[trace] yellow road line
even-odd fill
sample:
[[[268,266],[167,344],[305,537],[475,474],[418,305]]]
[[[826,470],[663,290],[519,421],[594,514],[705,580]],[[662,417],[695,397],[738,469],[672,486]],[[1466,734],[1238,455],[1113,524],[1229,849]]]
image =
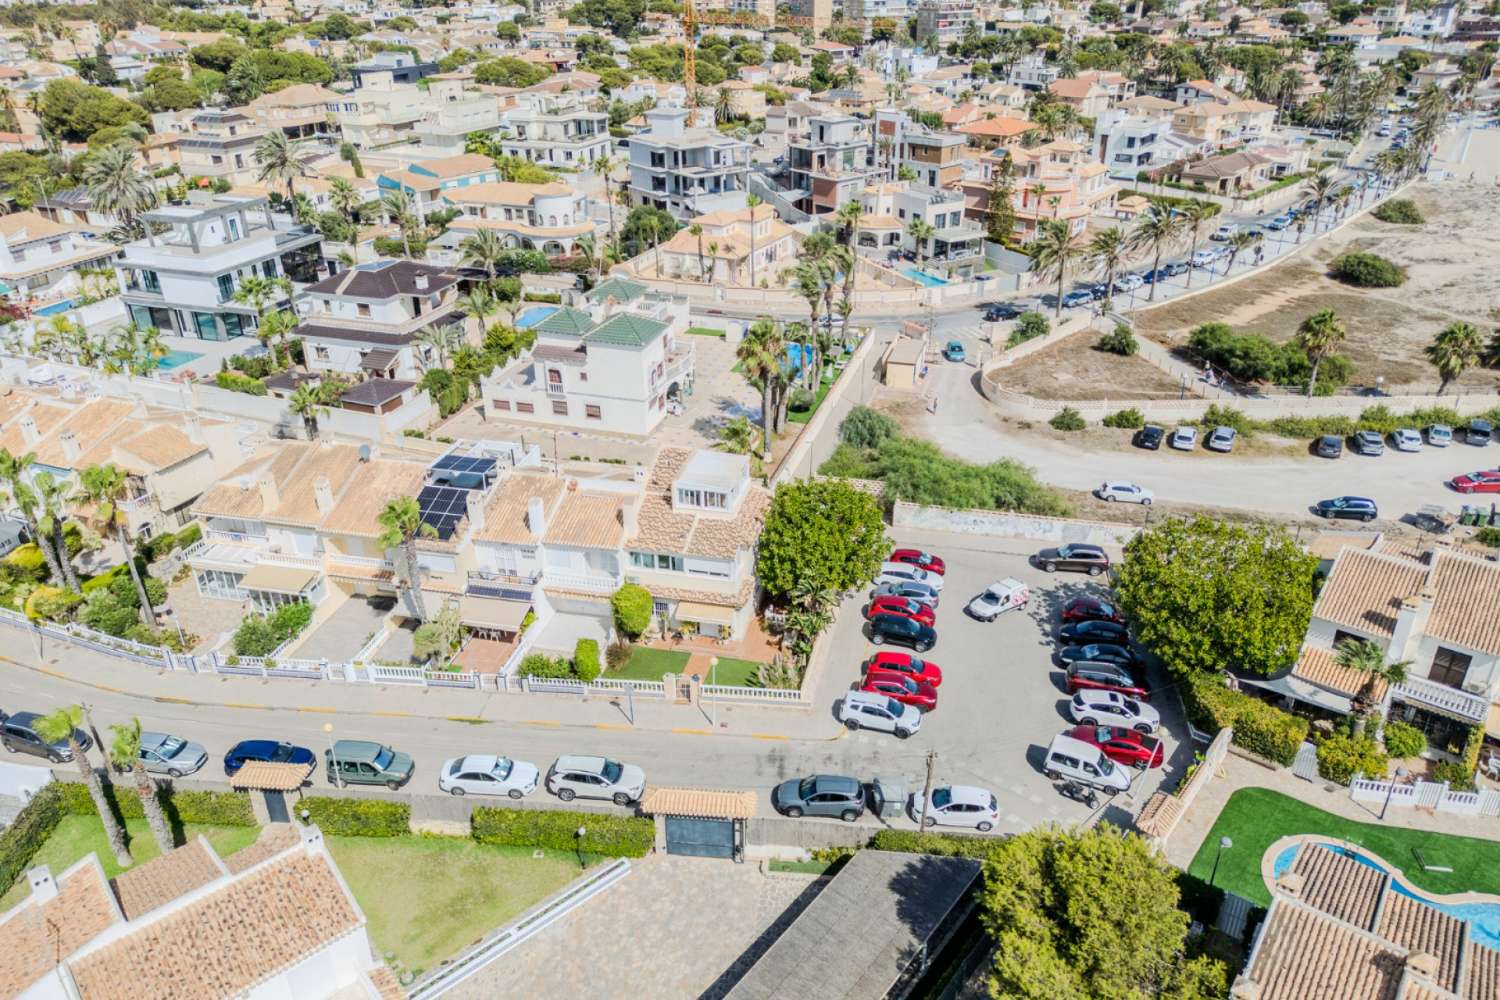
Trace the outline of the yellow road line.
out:
[[[154,696],[152,700],[161,703],[178,704],[192,706],[198,704],[187,699],[167,696]]]
[[[554,728],[560,728],[562,723],[555,720],[522,720],[520,724],[534,726]]]
[[[674,728],[669,731],[674,734],[691,735],[713,735],[711,730],[692,728]]]
[[[617,731],[630,731],[634,728],[628,725],[620,724],[613,724],[595,723],[592,728]]]
[[[333,707],[327,707],[309,706],[307,707],[298,707],[296,711],[307,713],[320,714],[339,714],[340,710]]]
[[[403,711],[380,710],[368,712],[367,714],[379,717],[406,718],[413,717],[413,713]]]
[[[786,741],[790,738],[783,735],[761,734],[750,734],[752,738],[761,740],[778,741]]]

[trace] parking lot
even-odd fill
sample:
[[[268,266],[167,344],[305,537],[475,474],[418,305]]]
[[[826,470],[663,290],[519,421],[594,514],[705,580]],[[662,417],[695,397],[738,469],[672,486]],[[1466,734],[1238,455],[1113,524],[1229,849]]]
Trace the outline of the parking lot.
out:
[[[1001,832],[1012,832],[1045,822],[1084,822],[1093,810],[1061,795],[1041,773],[1041,762],[1052,737],[1074,725],[1068,717],[1064,672],[1055,659],[1058,608],[1076,596],[1108,594],[1102,579],[1074,573],[1049,574],[1030,565],[1026,554],[1042,547],[1010,539],[896,531],[897,544],[925,548],[946,560],[945,586],[936,616],[937,644],[923,656],[944,671],[936,709],[924,718],[922,729],[904,743],[885,733],[859,732],[844,738],[863,745],[899,743],[907,758],[936,750],[935,784],[972,784],[992,790],[1000,803]],[[1168,690],[1153,696],[1152,703],[1162,714],[1166,761],[1164,768],[1135,774],[1130,792],[1100,802],[1101,818],[1121,823],[1138,813],[1151,793],[1164,782],[1171,786],[1191,760],[1191,749],[1180,745],[1185,731],[1176,700]],[[863,612],[867,590],[845,603],[830,636],[834,653],[819,692],[833,712],[836,698],[860,679],[862,662],[879,650],[906,651],[893,643],[877,647],[865,636]],[[1011,576],[1032,588],[1028,608],[1006,613],[990,624],[965,616],[964,605],[989,584]],[[1164,680],[1152,674],[1153,690]]]

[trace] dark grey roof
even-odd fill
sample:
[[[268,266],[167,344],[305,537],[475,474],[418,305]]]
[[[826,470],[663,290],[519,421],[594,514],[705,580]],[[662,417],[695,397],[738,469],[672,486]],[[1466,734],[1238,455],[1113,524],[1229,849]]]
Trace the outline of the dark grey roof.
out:
[[[386,300],[401,295],[423,295],[442,290],[456,283],[459,279],[457,275],[443,268],[408,260],[395,260],[359,265],[310,285],[306,290],[311,293],[336,295],[375,300]],[[426,276],[427,287],[418,289],[416,281],[419,276]]]
[[[398,356],[398,351],[390,348],[375,348],[366,353],[360,360],[359,367],[368,371],[383,371],[391,366]]]
[[[376,406],[391,401],[416,384],[412,381],[377,378],[372,378],[358,384],[341,394],[340,400],[345,403]]]
[[[320,340],[334,340],[395,346],[401,346],[409,343],[412,338],[410,334],[391,333],[379,331],[359,330],[348,328],[314,324],[303,324],[297,328],[296,335],[305,339]]]
[[[963,903],[982,866],[974,859],[866,850],[858,851],[726,996],[732,1000],[879,1000],[887,995],[934,938],[954,929],[944,921]]]

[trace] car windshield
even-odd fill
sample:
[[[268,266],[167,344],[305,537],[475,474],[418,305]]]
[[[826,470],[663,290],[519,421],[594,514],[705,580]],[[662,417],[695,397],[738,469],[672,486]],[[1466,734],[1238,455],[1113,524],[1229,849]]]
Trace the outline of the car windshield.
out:
[[[1106,757],[1101,755],[1098,764],[1101,775],[1113,775],[1116,766]]]
[[[912,670],[919,673],[925,672],[926,663],[925,662],[915,657],[911,657],[909,662]]]
[[[1099,727],[1096,734],[1097,738],[1100,742],[1107,742],[1119,736],[1118,732],[1110,727]]]
[[[934,807],[943,808],[952,802],[952,793],[950,788],[942,787],[933,791],[932,796],[932,803]]]
[[[926,552],[918,554],[916,561],[920,566],[929,566],[932,562],[932,556]]]
[[[375,756],[373,762],[376,768],[383,771],[388,769],[393,760],[393,754],[387,747],[381,747]]]
[[[1095,607],[1098,613],[1105,616],[1112,617],[1115,613],[1112,605],[1101,602],[1095,605]]]
[[[1133,716],[1140,716],[1140,707],[1138,703],[1128,698],[1123,698],[1120,703],[1122,713]]]
[[[917,683],[913,680],[909,678],[902,678],[899,682],[905,691],[909,693],[916,693],[919,689]]]
[[[618,763],[611,760],[605,760],[601,773],[608,783],[613,784],[619,781],[622,771],[622,766]]]
[[[800,798],[804,800],[808,799],[814,792],[815,788],[815,778],[809,777],[802,780],[798,786],[798,793]]]
[[[186,745],[186,741],[180,738],[174,737],[167,737],[159,746],[158,751],[163,758],[173,758],[181,752]]]
[[[452,761],[448,769],[448,774],[451,776],[455,776],[461,772],[464,763],[464,759],[460,758]]]
[[[1072,546],[1064,545],[1057,550],[1059,556],[1064,558],[1072,556],[1074,553]]]
[[[288,744],[279,744],[272,752],[269,757],[270,761],[279,763],[289,761],[293,753],[294,748]]]
[[[501,780],[507,779],[511,774],[513,767],[513,763],[510,759],[503,757],[498,757],[492,770],[492,774],[497,778]]]
[[[903,716],[904,712],[903,706],[894,699],[887,699],[885,707],[892,717],[899,718]]]

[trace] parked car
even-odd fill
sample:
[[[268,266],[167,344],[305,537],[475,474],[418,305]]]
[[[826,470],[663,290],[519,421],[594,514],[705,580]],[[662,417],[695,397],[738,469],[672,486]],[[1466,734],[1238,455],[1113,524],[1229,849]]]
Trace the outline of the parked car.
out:
[[[197,772],[207,763],[208,755],[205,748],[200,744],[161,732],[141,731],[139,755],[145,770],[155,773],[165,773],[174,779]]]
[[[901,562],[887,562],[882,564],[875,579],[876,584],[907,582],[923,583],[939,593],[943,588],[943,578],[942,574],[921,568],[912,564]]]
[[[35,730],[35,725],[43,714],[23,711],[5,717],[0,727],[0,743],[10,753],[22,753],[45,758],[55,764],[73,761],[73,753],[68,740],[49,742],[43,740]],[[93,740],[81,729],[74,729],[73,740],[86,752],[93,747]]]
[[[940,576],[945,574],[946,568],[944,560],[940,557],[924,551],[912,548],[899,548],[892,551],[887,561],[910,565]],[[942,589],[940,583],[937,589]]]
[[[992,830],[998,821],[998,801],[992,792],[978,787],[955,785],[934,788],[927,800],[927,807],[924,819],[920,793],[913,793],[909,801],[909,811],[913,821],[923,823],[926,827],[945,826],[969,828],[984,832]]]
[[[871,601],[886,597],[900,597],[919,602],[935,609],[939,603],[939,594],[935,589],[924,583],[910,581],[906,582],[880,584],[871,589]]]
[[[1111,643],[1090,642],[1078,645],[1067,645],[1057,651],[1058,659],[1064,663],[1075,662],[1099,662],[1116,664],[1124,667],[1133,668],[1140,664],[1139,656],[1127,645]]]
[[[1454,477],[1449,484],[1457,492],[1466,494],[1481,493],[1500,493],[1500,468],[1490,470],[1480,470],[1467,474]]]
[[[1190,425],[1182,425],[1174,430],[1169,443],[1172,448],[1180,450],[1192,450],[1195,446],[1197,435],[1197,428]]]
[[[1426,429],[1427,444],[1434,447],[1447,447],[1452,442],[1453,436],[1452,429],[1447,425],[1434,423]]]
[[[1145,770],[1161,766],[1164,760],[1164,745],[1159,738],[1130,729],[1104,726],[1089,726],[1079,725],[1067,734],[1072,738],[1098,748],[1112,761]]]
[[[900,597],[892,595],[872,599],[864,610],[864,615],[867,619],[878,613],[894,614],[916,619],[924,624],[931,626],[935,624],[935,611],[932,607],[910,598]]]
[[[616,805],[625,806],[638,801],[645,791],[646,781],[643,770],[636,765],[621,763],[602,756],[580,755],[563,755],[558,758],[550,768],[545,780],[546,789],[566,803],[577,797],[612,800]]]
[[[254,761],[264,762],[302,764],[312,768],[316,765],[316,755],[309,749],[284,742],[268,740],[247,740],[237,744],[226,753],[223,761],[225,774],[232,777],[246,763]]]
[[[1476,417],[1470,422],[1465,431],[1465,439],[1468,444],[1479,446],[1484,446],[1488,445],[1493,435],[1493,427],[1488,420]]]
[[[1148,489],[1129,482],[1121,481],[1107,481],[1094,491],[1095,497],[1108,502],[1116,501],[1149,505],[1154,501],[1154,491]]]
[[[1149,450],[1159,450],[1165,437],[1165,432],[1162,427],[1155,425],[1147,425],[1135,433],[1133,443],[1138,447]]]
[[[1120,623],[1102,620],[1087,620],[1066,624],[1059,630],[1059,638],[1065,645],[1075,645],[1097,643],[1123,645],[1129,642],[1128,628]]]
[[[1099,747],[1076,739],[1066,734],[1059,734],[1051,740],[1043,766],[1043,773],[1050,780],[1056,781],[1065,778],[1108,792],[1122,792],[1130,789],[1130,776],[1124,769],[1114,764]]]
[[[1415,452],[1420,451],[1422,444],[1422,437],[1417,430],[1409,428],[1402,428],[1394,431],[1391,436],[1392,443],[1396,450],[1404,452]]]
[[[534,764],[497,755],[468,755],[444,761],[439,773],[438,788],[455,796],[462,796],[466,794],[505,795],[512,799],[519,799],[535,791],[539,778],[539,768]]]
[[[392,790],[398,790],[408,782],[414,772],[414,764],[411,757],[378,742],[358,740],[339,740],[329,749],[324,751],[326,772],[331,783],[341,788],[350,784],[383,785]]]
[[[1190,268],[1189,263],[1182,261],[1173,261],[1161,266],[1170,276],[1178,276],[1186,273]]]
[[[869,640],[877,646],[889,642],[910,647],[918,653],[925,652],[935,644],[937,638],[935,629],[914,619],[892,614],[878,614],[871,617],[868,623]]]
[[[1144,701],[1149,700],[1149,691],[1134,672],[1125,666],[1106,662],[1079,661],[1068,664],[1065,673],[1065,686],[1069,694],[1082,690],[1097,690],[1112,691]]]
[[[1141,288],[1144,284],[1144,280],[1139,274],[1131,273],[1127,273],[1117,277],[1114,282],[1114,288],[1116,292],[1127,293]]]
[[[886,696],[867,692],[851,691],[842,698],[839,704],[838,718],[850,730],[866,729],[891,733],[900,739],[906,739],[921,729],[922,711],[914,706],[902,704]]]
[[[1372,499],[1355,496],[1341,496],[1320,501],[1315,506],[1315,513],[1326,519],[1347,519],[1369,522],[1378,516],[1377,504]]]
[[[1232,450],[1238,433],[1233,427],[1225,426],[1218,426],[1211,433],[1205,443],[1207,449],[1228,453]]]
[[[995,322],[1010,320],[1017,318],[1029,309],[1026,303],[1013,302],[1003,302],[989,305],[983,316],[984,321]]]
[[[991,622],[1007,611],[1025,609],[1029,600],[1029,588],[1023,583],[1013,578],[1007,578],[988,585],[985,590],[973,598],[965,608],[966,613],[980,621]]]
[[[858,690],[885,695],[906,705],[913,705],[925,711],[933,711],[937,705],[937,689],[930,684],[917,680],[908,674],[895,671],[870,670],[864,676]]]
[[[1062,307],[1067,308],[1073,308],[1091,303],[1094,299],[1091,288],[1081,288],[1067,292],[1062,299]]]
[[[1324,435],[1318,439],[1316,446],[1316,454],[1320,457],[1336,459],[1341,457],[1343,449],[1343,441],[1338,435]]]
[[[1159,729],[1160,719],[1156,709],[1136,699],[1113,691],[1095,690],[1082,690],[1075,693],[1069,701],[1069,711],[1075,722],[1092,725],[1116,725],[1153,735]]]
[[[1060,620],[1065,623],[1095,620],[1109,621],[1123,624],[1126,620],[1122,612],[1112,603],[1095,597],[1081,596],[1069,600],[1060,611]]]
[[[1236,224],[1226,223],[1219,226],[1210,237],[1210,239],[1218,242],[1226,242],[1233,238],[1239,231],[1239,227]]]
[[[865,786],[855,778],[836,775],[813,775],[807,777],[790,779],[781,783],[772,791],[772,806],[779,814],[792,818],[807,816],[837,817],[846,822],[853,822],[859,819],[865,811],[867,798]]]
[[[1072,543],[1060,547],[1043,549],[1034,557],[1034,562],[1050,573],[1058,570],[1085,571],[1090,575],[1098,575],[1111,567],[1109,556],[1097,545],[1082,543]]]
[[[1371,456],[1378,456],[1384,453],[1384,444],[1383,439],[1379,432],[1370,430],[1360,430],[1353,435],[1353,450],[1360,455]]]
[[[882,651],[876,653],[865,662],[863,667],[865,671],[875,670],[900,672],[936,687],[941,686],[943,674],[940,667],[934,663],[906,653],[891,651]]]
[[[1201,268],[1209,266],[1217,259],[1212,249],[1204,248],[1193,253],[1188,262],[1192,268]]]
[[[1286,229],[1294,223],[1295,219],[1292,216],[1285,214],[1274,217],[1265,224],[1267,229],[1274,231],[1280,231]]]
[[[951,362],[961,362],[965,360],[965,350],[963,344],[957,340],[949,340],[945,346],[943,352],[944,358]]]

